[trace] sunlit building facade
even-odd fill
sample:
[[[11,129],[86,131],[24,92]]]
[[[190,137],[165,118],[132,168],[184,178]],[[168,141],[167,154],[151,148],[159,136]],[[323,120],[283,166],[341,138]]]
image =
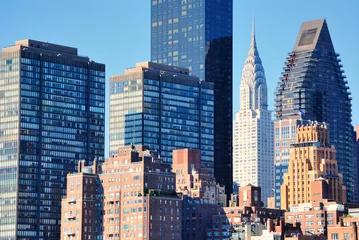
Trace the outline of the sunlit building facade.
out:
[[[126,70],[124,74],[111,77],[110,96],[110,155],[116,153],[119,146],[124,146],[132,143],[136,145],[145,145],[158,151],[165,162],[172,163],[172,150],[186,148],[199,149],[201,153],[201,159],[202,167],[208,169],[209,173],[213,174],[214,166],[214,130],[213,83],[201,81],[196,77],[188,75],[188,69],[148,62],[136,63],[136,67]]]
[[[105,84],[105,65],[92,61],[87,57],[78,56],[76,48],[69,47],[32,40],[17,41],[14,46],[4,48],[0,54],[0,232],[0,240],[31,239],[60,239],[61,198],[66,192],[65,178],[67,173],[75,171],[78,159],[84,160],[90,164],[96,158],[101,162],[104,156]]]
[[[273,195],[272,189],[274,184],[273,180],[274,176],[273,173],[274,169],[273,160],[273,123],[271,117],[271,111],[268,110],[267,97],[267,85],[264,70],[257,47],[253,23],[252,37],[249,52],[243,69],[240,87],[240,109],[236,114],[236,118],[234,122],[233,151],[233,182],[241,187],[251,184],[256,186],[260,186],[264,203],[266,204],[267,198]]]
[[[215,147],[214,154],[215,176],[219,184],[225,185],[227,194],[232,191],[232,101],[232,55],[233,45],[232,41],[233,31],[233,0],[173,0],[169,1],[155,0],[151,0],[151,61],[159,63],[188,68],[191,75],[197,76],[202,80],[214,83],[214,125]]]
[[[330,143],[334,145],[336,149],[339,172],[343,174],[343,184],[347,187],[348,201],[351,202],[355,201],[354,196],[355,182],[353,176],[354,164],[352,140],[353,130],[351,123],[351,98],[349,88],[347,84],[339,55],[335,52],[327,24],[325,19],[321,19],[302,23],[293,51],[289,53],[285,63],[284,71],[276,89],[276,121],[288,119],[299,119],[323,122],[329,124]],[[276,169],[280,167],[282,171],[286,171],[281,164],[277,164]],[[274,131],[280,131],[275,128]]]

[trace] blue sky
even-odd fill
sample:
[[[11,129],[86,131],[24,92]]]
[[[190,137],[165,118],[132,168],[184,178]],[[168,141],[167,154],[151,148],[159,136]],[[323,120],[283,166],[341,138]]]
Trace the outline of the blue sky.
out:
[[[85,55],[98,62],[106,63],[107,78],[112,75],[123,73],[125,69],[133,66],[138,62],[150,60],[150,0],[106,0],[102,1],[88,0],[63,0],[59,1],[39,0],[7,0],[1,2],[0,27],[1,31],[0,40],[0,47],[12,45],[18,40],[28,38],[77,47],[80,54]],[[234,76],[233,89],[234,97],[233,101],[234,111],[239,110],[239,84],[242,68],[250,45],[252,14],[255,10],[257,46],[264,65],[269,91],[269,108],[273,110],[274,98],[274,91],[282,70],[287,53],[292,51],[301,23],[305,21],[322,18],[326,18],[336,52],[340,53],[344,70],[352,93],[353,117],[353,125],[359,124],[359,66],[357,58],[359,54],[359,15],[357,11],[359,7],[359,0],[303,0],[299,1],[277,0],[234,0]]]

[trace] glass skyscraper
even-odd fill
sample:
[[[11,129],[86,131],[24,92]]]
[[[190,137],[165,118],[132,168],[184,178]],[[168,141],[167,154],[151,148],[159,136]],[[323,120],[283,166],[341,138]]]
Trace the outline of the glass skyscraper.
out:
[[[14,46],[4,48],[0,54],[0,240],[31,239],[60,239],[61,201],[66,192],[66,177],[67,173],[76,171],[78,160],[86,160],[89,164],[96,158],[102,162],[104,154],[104,125],[105,115],[104,111],[105,95],[105,65],[91,61],[86,57],[78,56],[76,48],[69,47],[31,40],[17,41]]]
[[[336,149],[339,172],[343,174],[344,180],[344,184],[347,188],[348,202],[354,202],[354,195],[355,183],[353,179],[353,139],[352,141],[353,128],[351,124],[351,98],[349,89],[340,61],[339,55],[335,51],[332,43],[327,24],[325,19],[321,19],[303,23],[293,50],[288,56],[285,63],[284,71],[276,89],[276,121],[288,119],[301,119],[329,123],[329,132],[330,142]],[[275,127],[275,134],[283,134],[281,129]],[[286,153],[282,149],[280,154]],[[276,167],[282,168],[279,164]]]
[[[233,17],[233,0],[151,0],[151,60],[158,63],[184,67],[189,69],[191,74],[197,76],[202,80],[214,83],[214,123],[215,145],[214,158],[215,176],[218,182],[226,186],[226,191],[229,195],[232,190],[232,78],[232,39]]]
[[[199,80],[199,77],[188,76],[188,69],[148,62],[137,63],[135,68],[126,70],[124,74],[111,77],[110,96],[110,155],[117,153],[119,147],[132,144],[137,145],[145,145],[152,149],[157,150],[165,162],[172,162],[172,150],[184,148],[201,149],[202,167],[208,168],[213,174],[214,164],[213,154],[214,148],[214,141],[213,84]]]

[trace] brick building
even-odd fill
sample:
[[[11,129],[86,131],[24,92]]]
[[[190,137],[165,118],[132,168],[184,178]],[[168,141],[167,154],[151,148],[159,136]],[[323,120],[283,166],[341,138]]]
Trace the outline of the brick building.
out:
[[[248,185],[239,189],[239,199],[235,200],[241,205],[236,206],[220,208],[216,214],[212,216],[212,225],[207,230],[206,240],[215,239],[226,239],[238,237],[242,237],[242,231],[246,232],[249,223],[251,231],[255,231],[257,236],[260,235],[263,228],[261,226],[265,224],[268,219],[277,220],[284,217],[284,210],[264,208],[261,198],[261,192],[260,187],[256,187],[251,185]]]
[[[98,239],[181,239],[181,229],[182,201],[177,196],[175,190],[175,174],[171,172],[170,164],[163,162],[156,152],[147,150],[143,147],[128,146],[119,148],[118,153],[109,158],[100,167],[96,163],[91,167],[86,167],[83,163],[79,163],[78,174],[68,174],[68,183],[67,196],[62,202],[62,216],[61,239]]]
[[[346,202],[346,189],[342,182],[343,180],[342,174],[338,173],[338,167],[335,154],[336,152],[334,147],[329,144],[328,126],[324,123],[311,122],[313,123],[297,127],[296,138],[296,143],[291,145],[288,172],[284,174],[284,182],[281,188],[281,209],[289,209],[291,204],[298,204],[311,202],[315,198],[317,197],[318,191],[317,187],[326,187],[327,199],[339,202]],[[323,179],[328,183],[323,185],[319,184],[311,184],[317,179]]]
[[[285,212],[285,219],[286,223],[290,223],[294,224],[298,222],[301,223],[302,233],[320,234],[326,234],[326,230],[328,227],[337,226],[340,224],[340,220],[345,213],[347,213],[347,207],[343,204],[339,204],[335,202],[330,202],[326,200],[316,202],[299,204],[293,204],[288,212]]]
[[[172,170],[176,175],[176,189],[177,193],[182,194],[183,203],[182,216],[182,238],[188,240],[205,239],[207,228],[212,225],[212,217],[221,207],[226,206],[227,199],[224,188],[218,184],[212,174],[209,173],[207,169],[201,167],[201,155],[199,150],[190,149],[173,150],[173,161]]]
[[[216,179],[208,171],[208,169],[201,167],[201,153],[199,150],[191,149],[182,149],[178,150],[173,150],[173,161],[172,170],[176,175],[176,191],[192,198],[200,200],[203,203],[216,204],[220,203],[221,206],[227,206],[227,201],[224,187],[223,187],[216,183]]]

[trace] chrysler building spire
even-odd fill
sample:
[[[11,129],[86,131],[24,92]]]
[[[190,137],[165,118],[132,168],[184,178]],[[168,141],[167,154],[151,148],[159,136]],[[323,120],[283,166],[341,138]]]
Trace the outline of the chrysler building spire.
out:
[[[261,195],[263,201],[266,205],[267,197],[272,196],[272,191],[274,179],[273,168],[274,170],[273,153],[273,123],[271,119],[271,112],[267,108],[267,88],[264,70],[262,64],[257,47],[255,33],[254,19],[253,18],[252,35],[248,55],[245,61],[240,84],[240,109],[236,114],[236,118],[234,122],[233,151],[233,181],[236,185],[243,186],[250,184],[261,187]]]
[[[265,75],[264,71],[257,47],[255,33],[255,26],[254,19],[253,17],[252,34],[250,48],[248,53],[242,73],[240,88],[240,110],[249,109],[253,110],[258,109],[267,109],[267,88]]]

